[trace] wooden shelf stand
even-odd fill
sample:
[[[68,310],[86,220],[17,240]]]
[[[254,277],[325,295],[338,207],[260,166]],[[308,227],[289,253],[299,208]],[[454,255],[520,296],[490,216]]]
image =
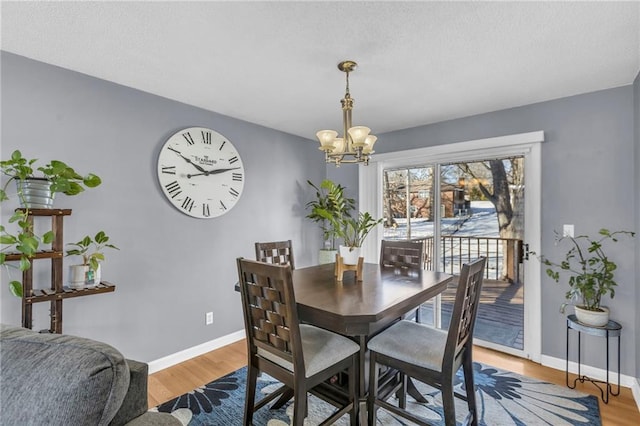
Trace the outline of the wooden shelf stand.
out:
[[[51,217],[51,229],[54,234],[54,239],[51,245],[51,250],[40,251],[30,258],[31,267],[22,273],[23,294],[22,301],[22,326],[26,328],[33,328],[33,303],[50,302],[50,333],[62,333],[63,305],[63,299],[78,297],[115,291],[115,285],[107,282],[102,282],[97,285],[80,289],[72,289],[63,285],[63,266],[64,246],[63,233],[64,217],[71,215],[71,209],[30,209],[27,219],[32,227],[35,217]],[[50,259],[51,265],[51,282],[49,288],[33,289],[33,264],[35,260]],[[20,254],[8,254],[6,260],[20,260]]]

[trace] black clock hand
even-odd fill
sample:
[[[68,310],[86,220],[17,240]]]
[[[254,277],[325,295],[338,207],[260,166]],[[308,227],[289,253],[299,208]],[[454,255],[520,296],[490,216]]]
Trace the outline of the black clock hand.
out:
[[[178,151],[170,147],[166,148],[176,153],[181,157],[188,163],[192,165],[198,170],[204,174],[208,173],[207,172],[206,170],[197,164],[194,163],[188,158],[183,155]]]
[[[209,171],[205,171],[202,173],[195,174],[191,175],[187,174],[187,178],[189,178],[201,175],[205,175],[205,176],[218,174],[233,170],[240,169],[240,167],[235,167],[237,168],[218,169]]]

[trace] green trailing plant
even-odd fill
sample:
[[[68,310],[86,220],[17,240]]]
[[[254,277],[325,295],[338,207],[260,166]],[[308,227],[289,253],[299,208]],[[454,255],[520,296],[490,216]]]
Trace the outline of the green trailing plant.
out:
[[[339,232],[338,222],[333,222],[327,217],[340,218],[350,217],[352,212],[355,207],[355,200],[344,195],[345,188],[325,178],[318,187],[309,180],[307,182],[316,192],[316,199],[307,203],[305,207],[311,211],[306,217],[320,225],[323,235],[324,247],[332,250],[336,250],[336,238]]]
[[[8,186],[13,180],[19,183],[29,179],[44,179],[51,182],[50,190],[53,195],[57,192],[71,196],[79,194],[87,188],[94,188],[101,184],[101,179],[96,175],[92,173],[82,176],[64,162],[57,160],[52,160],[43,166],[35,168],[36,159],[26,159],[19,150],[15,150],[9,159],[0,161],[0,172],[9,178],[0,189],[0,202],[11,201],[7,191]],[[28,220],[30,209],[27,207],[14,211],[7,223],[17,226],[13,232],[3,225],[0,225],[0,266],[5,266],[10,277],[14,259],[7,260],[8,255],[15,254],[18,258],[19,262],[16,268],[23,272],[31,267],[30,259],[39,251],[42,244],[51,244],[54,238],[54,231],[49,231],[40,236],[35,234],[32,223]],[[16,296],[21,297],[23,293],[21,281],[9,280],[10,291]],[[18,183],[17,188],[17,197],[22,205],[26,205],[22,187]]]
[[[558,283],[562,275],[567,275],[569,288],[565,296],[568,301],[574,301],[579,306],[592,311],[600,311],[601,299],[606,295],[614,299],[616,283],[614,275],[618,265],[607,256],[603,246],[608,242],[613,243],[618,242],[618,238],[622,236],[634,237],[636,233],[628,231],[617,231],[613,232],[603,228],[598,233],[599,237],[595,238],[584,235],[573,237],[568,236],[560,237],[556,231],[556,239],[559,245],[564,241],[569,242],[569,248],[561,261],[554,261],[542,255],[537,256],[543,265],[547,266],[546,274]],[[564,312],[565,307],[573,303],[567,302],[562,304],[560,310]]]
[[[45,165],[34,169],[34,165],[37,159],[28,159],[24,158],[19,150],[15,150],[12,154],[10,159],[6,160],[0,161],[0,169],[4,175],[10,177],[0,191],[0,201],[4,201],[9,199],[6,191],[7,187],[11,181],[23,181],[30,178],[38,178],[45,179],[51,182],[51,187],[50,189],[52,193],[62,193],[72,196],[84,191],[85,187],[90,188],[94,188],[101,184],[100,177],[92,173],[83,176],[77,173],[74,169],[63,162],[58,160],[52,160]],[[40,172],[41,176],[36,176],[36,170]],[[22,199],[22,195],[19,191],[18,196]]]
[[[9,268],[13,266],[7,258],[8,253],[16,253],[19,257],[19,262],[16,268],[22,271],[28,270],[31,266],[30,258],[32,258],[38,250],[41,244],[49,244],[54,240],[54,235],[53,231],[49,231],[40,236],[34,234],[32,224],[28,222],[29,209],[23,209],[15,211],[8,221],[10,223],[16,223],[20,231],[12,234],[6,229],[4,225],[0,225],[0,265],[6,268],[10,277],[11,273]],[[11,292],[14,296],[22,297],[23,293],[22,285],[21,281],[10,279],[8,284]]]
[[[104,231],[99,231],[93,238],[88,235],[76,243],[69,243],[67,246],[74,247],[66,251],[66,256],[78,255],[82,257],[82,265],[88,266],[94,271],[97,269],[100,262],[106,260],[103,252],[105,248],[109,248],[119,250],[119,248],[114,245],[109,243],[109,238]]]

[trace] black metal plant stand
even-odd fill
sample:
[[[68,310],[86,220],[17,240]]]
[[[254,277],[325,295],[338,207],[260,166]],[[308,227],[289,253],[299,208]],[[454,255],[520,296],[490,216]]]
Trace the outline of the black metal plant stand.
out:
[[[606,405],[609,400],[609,395],[618,396],[620,392],[620,338],[622,327],[619,323],[610,320],[605,326],[599,327],[589,326],[579,322],[575,315],[568,315],[567,320],[566,343],[566,383],[569,388],[574,389],[579,380],[582,384],[586,381],[591,381],[600,391],[602,400]],[[606,338],[606,381],[593,379],[581,374],[581,335],[583,332],[589,335]],[[569,330],[576,330],[578,333],[578,369],[577,376],[571,385],[569,379]],[[613,392],[613,387],[609,380],[610,371],[609,342],[609,337],[617,337],[617,391]],[[600,386],[602,384],[606,386]]]

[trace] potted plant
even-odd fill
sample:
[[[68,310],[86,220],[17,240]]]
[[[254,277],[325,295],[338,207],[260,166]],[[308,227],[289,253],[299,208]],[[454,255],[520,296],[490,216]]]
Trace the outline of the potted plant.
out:
[[[617,242],[619,236],[628,236],[633,237],[636,233],[627,231],[618,231],[612,232],[604,228],[599,231],[599,238],[592,238],[586,235],[574,236],[555,237],[559,244],[566,239],[569,243],[569,248],[560,262],[553,261],[544,256],[538,257],[543,264],[547,266],[546,274],[558,283],[561,275],[568,275],[568,281],[569,289],[565,295],[567,300],[575,303],[566,302],[562,304],[560,310],[563,314],[567,305],[574,304],[577,320],[585,324],[595,326],[603,326],[607,324],[609,319],[609,309],[601,305],[602,296],[608,295],[613,299],[617,284],[613,276],[618,265],[608,258],[604,250],[604,244],[608,242]]]
[[[109,238],[104,231],[100,231],[92,238],[88,235],[81,240],[75,243],[70,243],[66,245],[74,247],[66,251],[66,256],[78,255],[82,257],[82,264],[70,266],[70,286],[73,288],[82,288],[86,285],[97,284],[101,283],[101,271],[100,262],[104,261],[105,257],[103,252],[105,248],[109,248],[119,250],[115,245],[108,243]]]
[[[33,232],[32,225],[27,221],[28,214],[28,210],[16,210],[7,222],[12,223],[16,223],[19,228],[19,232],[12,234],[6,229],[4,225],[0,225],[0,265],[6,267],[10,277],[12,271],[8,268],[13,265],[7,263],[7,254],[14,252],[19,255],[19,263],[17,267],[20,271],[26,271],[31,267],[30,258],[34,256],[41,244],[49,244],[54,240],[54,235],[53,231],[49,231],[41,236],[35,235]],[[18,297],[22,297],[22,282],[10,279],[8,284],[12,294]]]
[[[356,265],[361,253],[361,247],[365,239],[373,228],[382,222],[385,218],[375,219],[367,212],[360,212],[357,218],[351,217],[344,217],[340,220],[336,229],[337,235],[343,239],[343,245],[340,246],[340,254],[345,264],[350,265]]]
[[[336,248],[336,238],[339,234],[336,226],[339,222],[332,222],[326,217],[338,218],[349,217],[355,205],[355,200],[344,196],[344,187],[325,178],[318,187],[310,181],[306,181],[316,192],[316,198],[306,204],[306,208],[312,211],[305,217],[319,224],[322,230],[323,240],[323,247],[320,251],[319,258],[319,263],[330,263],[335,260]]]
[[[36,170],[40,172],[42,176],[35,176],[34,163],[38,160],[24,158],[19,150],[15,150],[9,160],[0,161],[0,171],[10,177],[0,191],[0,201],[8,200],[6,189],[11,181],[15,181],[19,200],[22,206],[26,208],[51,208],[55,193],[59,192],[69,195],[76,195],[83,191],[85,186],[91,188],[100,185],[101,179],[96,175],[91,173],[83,177],[64,162],[57,160],[53,160]]]
[[[28,270],[31,266],[30,259],[39,251],[41,244],[50,244],[54,238],[54,233],[49,231],[40,236],[34,233],[33,225],[28,220],[31,208],[51,208],[53,197],[56,192],[61,192],[67,195],[76,195],[88,188],[92,188],[100,185],[101,181],[97,175],[91,174],[82,177],[72,168],[62,161],[53,160],[45,165],[34,170],[36,159],[25,159],[19,150],[15,150],[9,159],[0,161],[0,172],[9,178],[0,190],[0,202],[10,201],[7,191],[8,186],[11,181],[16,181],[18,201],[23,208],[14,212],[9,219],[8,223],[17,225],[17,230],[13,232],[3,225],[0,225],[0,266],[4,266],[11,276],[10,264],[7,255],[13,253],[19,256],[19,264],[17,268],[22,271]],[[20,281],[10,279],[9,284],[11,293],[18,297],[22,297],[22,285]],[[35,176],[36,170],[40,172],[42,176]]]

